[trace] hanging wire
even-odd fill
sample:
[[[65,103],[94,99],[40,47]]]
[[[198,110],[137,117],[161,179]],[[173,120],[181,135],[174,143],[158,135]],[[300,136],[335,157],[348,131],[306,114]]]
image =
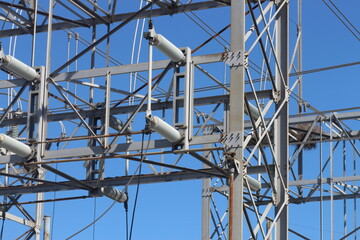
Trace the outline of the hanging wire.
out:
[[[360,33],[357,29],[336,6],[331,0],[327,0],[335,7],[336,10],[329,5],[325,0],[322,0],[324,3],[333,13],[341,22],[355,37],[356,39],[360,41],[360,37],[353,31],[356,31],[359,35]],[[345,22],[339,15],[339,14],[342,15],[345,20]],[[347,25],[350,24],[350,26]],[[336,11],[337,9],[337,13]]]
[[[0,240],[3,240],[3,236],[5,221],[5,215],[6,211],[3,211],[3,215],[2,218],[3,216],[1,229],[0,236]]]
[[[71,29],[65,30],[66,29],[62,30],[67,33],[71,33],[73,36],[78,37],[79,42],[80,42],[86,46],[89,46],[91,43],[87,41],[87,40],[77,33]],[[109,62],[110,62],[115,65],[123,65],[123,63],[122,63],[113,57],[112,56],[108,56],[109,58]],[[106,58],[107,54],[102,50],[100,48],[96,48],[95,51],[95,53],[99,54],[101,57]],[[137,75],[137,79],[139,79],[143,81],[143,82],[147,82],[147,79],[144,77],[138,74]],[[156,91],[165,93],[166,91],[160,87],[159,86],[154,90]],[[43,12],[47,12],[47,10],[40,6],[39,7]],[[76,67],[75,71],[77,71],[77,59],[76,62]],[[55,22],[60,22],[56,19],[54,19]],[[74,103],[76,104],[76,99]]]
[[[141,153],[140,151],[141,159],[141,160],[139,164],[139,171],[137,185],[135,197],[133,209],[132,214],[132,216],[130,228],[129,239],[127,240],[131,240],[132,239],[132,235],[134,223],[136,210],[137,205],[138,197],[139,192],[141,175],[142,169],[142,165],[144,158],[145,160],[145,156],[148,146],[144,152],[144,141],[145,129],[142,134]],[[148,143],[150,142],[151,134],[150,132],[149,136]]]
[[[135,52],[135,48],[137,40],[138,31],[140,19],[137,19],[135,28],[134,33],[133,41],[132,46],[132,50],[130,64],[133,64],[134,62]],[[133,92],[136,86],[136,84],[137,72],[135,73],[130,73],[130,85],[129,89],[130,93]],[[140,62],[139,61],[140,52],[142,41],[142,35],[141,33],[144,31],[144,27],[145,19],[143,19],[142,30],[141,28],[140,34],[139,46],[138,46],[136,63]],[[134,96],[132,96],[129,101],[129,105],[132,105],[134,102]],[[140,1],[139,9],[141,9],[143,4],[143,0]]]
[[[184,14],[209,35],[212,36],[217,33],[217,32],[196,14],[192,11],[188,11],[191,13],[189,14],[186,12],[184,12]],[[231,44],[221,36],[219,34],[218,36],[222,41],[226,43],[227,44],[222,43],[221,41],[216,38],[214,39],[225,48]],[[185,4],[180,1],[178,2],[182,5],[184,5]],[[190,14],[194,16],[194,17],[191,17]],[[204,26],[200,25],[203,24]],[[209,30],[205,29],[208,28]],[[197,22],[196,19],[198,20]]]
[[[101,215],[92,222],[77,232],[70,236],[71,237],[66,238],[66,240],[68,240],[72,238],[85,230],[94,224],[104,216],[107,212],[111,210],[111,208],[115,205],[116,201],[114,201]]]
[[[360,34],[360,32],[354,25],[342,12],[334,3],[332,0],[328,0],[340,14],[342,17],[343,15],[343,17],[357,33]]]
[[[136,63],[139,63],[140,59],[140,51],[141,53],[140,49],[142,48],[143,38],[141,34],[139,37],[140,38],[137,54]],[[135,90],[137,82],[138,74],[138,72],[135,72],[134,75],[134,79],[132,87],[132,91],[131,92]],[[144,18],[142,21],[142,25],[141,32],[144,32],[145,24],[146,20]],[[131,102],[132,100],[132,104],[134,103],[134,99],[136,98],[132,97]],[[158,89],[161,90],[163,89]],[[159,92],[161,92],[160,90]],[[163,92],[165,92],[164,90]]]
[[[50,233],[51,239],[52,239],[54,228],[55,219],[56,205],[56,201],[53,202],[52,210],[52,214],[51,229],[51,235]],[[56,192],[57,194],[56,190],[53,195],[53,199],[56,199]],[[55,174],[54,181],[55,182],[57,182],[57,174]],[[55,166],[56,169],[58,169],[58,163],[56,163]],[[59,150],[59,147],[57,147],[57,150]],[[59,146],[58,144],[57,146]]]
[[[52,240],[53,235],[55,219],[56,203],[56,201],[54,201],[53,204],[52,213],[51,230],[50,229],[51,233],[50,235]],[[66,136],[66,129],[62,121],[59,121],[59,122],[61,129],[61,133],[60,138],[65,138]],[[54,177],[54,182],[57,182],[57,178],[58,176],[56,173]],[[53,199],[56,199],[57,192],[55,190],[53,197]],[[60,146],[60,142],[59,141],[56,145],[58,150],[60,149],[59,144]],[[58,167],[58,163],[55,164],[55,168],[57,171]],[[65,145],[61,148],[64,149]]]
[[[126,230],[126,240],[128,240],[129,232],[129,228],[128,213],[128,201],[126,201],[125,203],[124,201],[125,214]]]
[[[143,149],[144,141],[144,137],[142,137],[142,151],[141,149],[142,156],[141,160],[137,168],[127,183],[125,184],[124,189],[128,187],[131,182],[138,172],[139,172],[139,176],[138,183],[139,184],[141,172],[141,169],[142,163],[145,157],[146,152],[148,148],[148,145],[145,150]],[[80,230],[69,237],[65,239],[67,240],[70,239],[79,234],[94,224],[103,217],[106,213],[110,211],[113,206],[118,202],[116,201],[114,201],[102,214],[90,223]],[[134,208],[133,212],[135,212],[136,208],[135,209],[136,204],[134,204]],[[150,138],[151,134],[149,136],[149,141],[150,143]],[[134,219],[134,214],[133,217]],[[137,202],[137,199],[136,200]],[[131,235],[130,236],[131,238]]]
[[[94,198],[94,209],[93,218],[95,221],[96,217],[97,206],[97,202],[96,199],[98,198]],[[95,240],[95,234],[96,226],[96,222],[94,222],[93,227],[93,240]]]

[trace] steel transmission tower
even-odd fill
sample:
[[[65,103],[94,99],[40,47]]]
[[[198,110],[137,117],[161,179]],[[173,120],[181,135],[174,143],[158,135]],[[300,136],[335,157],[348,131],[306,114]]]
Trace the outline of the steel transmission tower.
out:
[[[303,24],[302,1],[273,0],[242,0],[192,1],[162,0],[142,1],[50,0],[46,2],[30,1],[0,1],[2,30],[1,65],[1,133],[0,137],[1,157],[1,218],[19,225],[5,225],[4,235],[8,227],[22,229],[16,232],[18,239],[50,239],[50,232],[55,232],[51,238],[57,239],[55,230],[61,223],[56,221],[50,228],[53,216],[48,216],[46,208],[61,202],[70,205],[79,201],[108,198],[116,204],[136,205],[139,186],[169,182],[174,186],[182,181],[193,181],[201,185],[197,199],[202,202],[199,212],[198,235],[189,239],[252,239],[339,239],[355,239],[358,230],[356,209],[358,203],[360,174],[357,168],[359,131],[357,122],[360,117],[359,108],[320,111],[303,98],[303,74],[351,66],[359,62],[303,71]],[[316,222],[316,231],[305,231],[298,225],[305,221]],[[311,206],[308,214],[300,206]],[[75,231],[73,236],[83,233]],[[152,240],[158,236],[147,236]]]

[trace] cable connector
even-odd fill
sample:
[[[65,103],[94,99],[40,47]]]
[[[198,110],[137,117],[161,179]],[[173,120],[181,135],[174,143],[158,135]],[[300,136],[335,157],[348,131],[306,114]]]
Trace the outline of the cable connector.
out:
[[[124,203],[124,208],[127,213],[128,211],[128,205],[129,197],[127,197],[126,202],[125,200]],[[129,196],[128,195],[128,192],[123,192],[127,195],[125,196]]]
[[[152,19],[149,19],[148,26],[148,28],[149,30],[153,29],[153,24]]]
[[[151,126],[150,127],[151,123],[151,117],[153,116],[149,115],[146,115],[145,118],[146,122],[144,130],[143,130],[145,135],[148,135],[152,133]]]

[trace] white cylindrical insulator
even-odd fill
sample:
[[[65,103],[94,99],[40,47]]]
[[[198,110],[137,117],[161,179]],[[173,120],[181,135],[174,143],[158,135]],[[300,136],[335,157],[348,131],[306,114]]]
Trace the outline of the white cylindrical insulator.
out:
[[[19,135],[19,126],[17,125],[15,125],[11,127],[11,132],[10,136],[13,138],[17,138]]]
[[[24,63],[9,55],[6,55],[2,63],[3,67],[25,79],[29,81],[33,81],[37,79],[38,77],[38,73],[32,68]]]
[[[5,149],[18,155],[21,157],[28,158],[32,153],[32,149],[27,145],[19,141],[4,134],[0,134],[0,147],[5,148]]]
[[[110,116],[109,122],[109,126],[115,130],[117,131],[121,131],[121,130],[123,126],[123,122],[119,119],[113,116]]]
[[[247,175],[246,177],[251,190],[252,191],[257,191],[261,189],[262,188],[261,186],[261,182],[258,181],[251,177],[252,176]]]
[[[245,112],[248,116],[249,115],[252,114],[251,115],[255,120],[259,118],[260,115],[258,110],[257,107],[256,107],[250,103],[249,104],[250,114],[249,113],[247,110],[247,108],[245,108]]]
[[[153,45],[163,53],[167,56],[174,62],[181,62],[185,60],[185,56],[183,52],[168,40],[163,36],[161,34],[157,34],[155,38],[154,37]]]
[[[107,186],[102,188],[102,193],[107,197],[121,203],[125,202],[127,200],[127,196],[126,193],[119,190],[113,187],[112,187]]]
[[[176,144],[174,143],[178,143],[181,139],[182,138],[181,135],[178,130],[177,130],[173,127],[158,117],[156,116],[150,116],[149,119],[150,128],[161,135],[162,136],[170,142]]]

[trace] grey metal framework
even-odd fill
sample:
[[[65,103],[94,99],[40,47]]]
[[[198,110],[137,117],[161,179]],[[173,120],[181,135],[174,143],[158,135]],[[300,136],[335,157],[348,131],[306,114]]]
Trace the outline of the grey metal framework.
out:
[[[360,117],[360,111],[351,109],[319,111],[302,98],[302,75],[307,73],[302,68],[302,1],[274,0],[215,0],[187,1],[169,0],[134,1],[22,0],[17,2],[0,0],[3,50],[11,52],[17,42],[25,62],[36,68],[40,75],[39,80],[30,82],[11,72],[4,72],[0,80],[1,101],[0,131],[30,145],[34,153],[27,160],[2,148],[0,158],[2,179],[0,193],[3,198],[0,217],[26,226],[26,230],[18,233],[18,239],[50,239],[50,216],[44,216],[45,203],[69,200],[67,204],[82,199],[104,197],[101,189],[106,186],[126,188],[136,185],[195,180],[202,182],[201,239],[335,239],[335,231],[343,231],[343,239],[355,239],[359,227],[356,222],[360,175],[356,166],[360,155],[358,140],[360,136],[357,121]],[[182,17],[207,11],[220,15],[227,11],[227,25],[205,37],[199,47],[181,45],[186,60],[177,63],[168,59],[139,62],[126,60],[124,64],[116,59],[119,51],[129,51],[132,40],[126,41],[124,35],[137,20],[152,19],[156,28],[158,17],[178,16]],[[320,234],[309,236],[290,226],[292,208],[318,201],[316,216],[319,221]],[[147,109],[148,81],[152,82],[151,111],[178,130],[183,136],[181,142],[172,143],[145,126],[146,122],[144,116]],[[290,7],[296,10],[296,31],[289,29]],[[112,171],[112,160],[122,160],[121,173]],[[225,49],[211,46],[216,41],[229,42]],[[220,73],[224,67],[230,81],[225,83]],[[65,191],[67,195],[63,197],[47,194]],[[139,10],[135,10],[134,3],[144,2]],[[143,38],[143,47],[147,48],[148,42]],[[325,234],[325,228],[331,229],[330,234]],[[157,76],[145,75],[153,71]],[[183,36],[178,35],[177,44]]]

